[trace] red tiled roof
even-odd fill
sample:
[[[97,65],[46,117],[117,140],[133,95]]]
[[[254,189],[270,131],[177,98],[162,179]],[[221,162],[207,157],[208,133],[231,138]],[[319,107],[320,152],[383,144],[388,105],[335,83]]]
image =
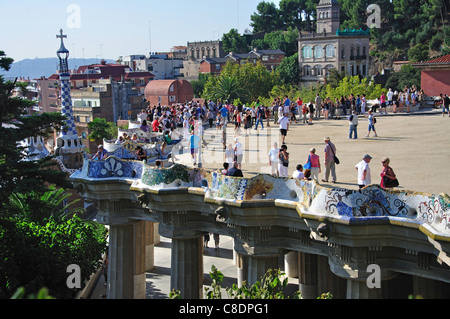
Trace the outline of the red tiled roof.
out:
[[[450,54],[446,55],[434,58],[430,60],[421,62],[413,63],[413,65],[433,64],[450,64]]]

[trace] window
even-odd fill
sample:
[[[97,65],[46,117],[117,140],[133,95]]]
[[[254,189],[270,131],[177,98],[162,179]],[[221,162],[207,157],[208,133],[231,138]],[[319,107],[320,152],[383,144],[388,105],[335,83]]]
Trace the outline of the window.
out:
[[[169,96],[169,102],[175,102],[176,101],[176,97],[174,96]]]
[[[314,54],[315,58],[323,58],[323,47],[320,45],[316,45],[318,46],[315,46],[314,50]]]
[[[173,92],[174,91],[174,87],[173,83],[170,87],[170,92]]]
[[[333,58],[335,55],[335,50],[334,45],[330,45],[332,44],[328,45],[327,45],[325,49],[326,53],[326,57],[329,58]]]
[[[345,49],[343,46],[341,49],[341,59],[344,59],[345,57]]]
[[[304,76],[308,76],[311,75],[311,66],[307,65],[306,64],[303,68],[303,74]]]
[[[308,59],[308,58],[312,58],[312,51],[310,46],[304,46],[302,50],[303,52],[303,58]]]
[[[314,75],[317,76],[322,76],[323,74],[323,70],[321,65],[316,65],[314,68]]]
[[[268,61],[269,59],[269,57],[265,55],[263,56],[262,57],[262,61]]]
[[[221,65],[219,64],[215,64],[215,68],[216,70],[220,70],[221,69]]]

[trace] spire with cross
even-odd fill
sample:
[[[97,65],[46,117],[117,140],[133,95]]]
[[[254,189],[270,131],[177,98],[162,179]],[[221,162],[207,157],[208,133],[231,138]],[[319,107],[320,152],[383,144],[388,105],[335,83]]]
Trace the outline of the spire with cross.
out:
[[[68,62],[69,52],[64,45],[64,43],[63,39],[68,37],[66,36],[68,35],[64,35],[62,29],[60,29],[60,34],[55,37],[62,39],[61,40],[61,44],[60,48],[57,52],[58,57],[60,61],[60,73],[68,73],[69,71],[68,66]]]

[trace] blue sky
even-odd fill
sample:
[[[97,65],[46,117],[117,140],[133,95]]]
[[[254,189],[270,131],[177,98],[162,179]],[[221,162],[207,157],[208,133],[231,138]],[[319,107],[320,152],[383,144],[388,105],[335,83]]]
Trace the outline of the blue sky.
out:
[[[202,41],[220,38],[232,28],[236,28],[242,34],[246,28],[250,29],[250,17],[256,10],[257,4],[263,0],[192,0],[177,0],[165,1],[147,0],[111,1],[63,0],[58,1],[50,0],[22,0],[18,1],[0,0],[0,49],[17,62],[23,59],[55,57],[60,41],[55,37],[61,28],[68,37],[65,41],[66,47],[71,53],[71,58],[101,58],[116,59],[120,56],[135,54],[146,54],[150,51],[169,51],[172,46],[185,45],[189,41]],[[273,1],[278,6],[279,0]]]

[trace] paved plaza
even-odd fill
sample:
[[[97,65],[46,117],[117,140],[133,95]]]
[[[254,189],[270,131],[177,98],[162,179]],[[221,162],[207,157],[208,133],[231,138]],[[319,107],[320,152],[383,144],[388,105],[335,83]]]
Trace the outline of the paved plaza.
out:
[[[341,164],[337,166],[337,183],[329,186],[353,189],[357,189],[357,173],[354,167],[366,153],[370,154],[373,158],[370,164],[373,184],[380,182],[379,175],[382,169],[381,160],[385,156],[390,157],[392,166],[400,182],[400,188],[415,191],[436,194],[445,193],[450,194],[450,169],[449,165],[450,153],[450,117],[442,117],[440,110],[428,109],[408,114],[392,114],[384,115],[376,114],[377,122],[376,126],[378,137],[365,138],[368,120],[360,115],[358,129],[358,139],[347,139],[349,126],[347,120],[323,120],[314,121],[314,125],[292,124],[286,139],[290,160],[289,174],[292,175],[297,163],[305,164],[311,147],[315,147],[323,165],[324,136],[328,136],[336,146]],[[238,137],[244,145],[245,151],[243,170],[245,177],[250,177],[256,174],[270,172],[267,153],[274,141],[280,142],[278,128],[271,120],[270,127],[258,132],[253,129],[248,137],[244,132]],[[155,269],[147,274],[147,299],[167,299],[170,292],[170,275],[171,243],[170,239],[161,237],[161,242],[155,246]],[[237,283],[237,271],[233,256],[233,238],[221,236],[220,250],[214,250],[213,236],[203,254],[205,286],[210,283],[209,272],[213,264],[226,276],[222,287],[231,287],[233,283]],[[221,168],[224,157],[222,144],[215,127],[205,130],[205,140],[208,144],[204,151],[203,167],[209,169]],[[97,285],[91,296],[92,299],[101,299],[106,292],[103,277],[100,277]],[[191,165],[189,151],[177,156],[178,162]],[[229,124],[227,130],[227,143],[234,142],[234,125]],[[298,290],[298,280],[289,278],[289,290]],[[320,178],[324,176],[323,169]]]
[[[322,172],[319,176],[320,180],[324,177],[324,137],[330,137],[337,149],[337,155],[342,163],[336,167],[337,184],[320,183],[336,187],[357,189],[357,172],[354,166],[362,160],[363,154],[370,154],[373,158],[370,164],[372,183],[379,184],[381,179],[380,174],[382,170],[381,158],[390,157],[391,165],[400,182],[399,189],[436,194],[445,193],[450,194],[450,120],[448,116],[443,117],[440,110],[430,108],[412,113],[391,113],[387,115],[376,114],[377,121],[376,128],[379,137],[373,137],[373,131],[367,139],[368,119],[359,115],[358,139],[348,139],[349,125],[347,119],[335,120],[315,120],[313,125],[291,123],[285,142],[290,153],[289,176],[293,173],[297,164],[306,164],[310,148],[316,148],[316,154],[320,156]],[[281,142],[278,126],[271,121],[269,128],[254,130],[246,137],[243,130],[238,138],[244,147],[244,157],[242,168],[245,177],[252,177],[259,173],[270,173],[268,153],[274,141],[280,146]],[[203,151],[203,168],[212,169],[221,168],[225,159],[219,133],[214,126],[205,130],[204,139],[208,145]],[[189,149],[185,149],[185,154],[176,156],[182,164],[191,165]],[[234,142],[234,125],[228,123],[227,132],[227,144]]]

